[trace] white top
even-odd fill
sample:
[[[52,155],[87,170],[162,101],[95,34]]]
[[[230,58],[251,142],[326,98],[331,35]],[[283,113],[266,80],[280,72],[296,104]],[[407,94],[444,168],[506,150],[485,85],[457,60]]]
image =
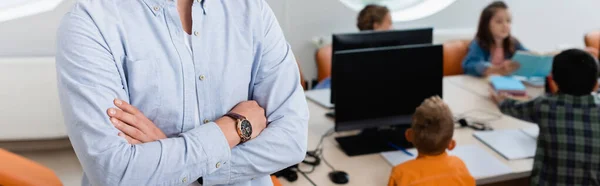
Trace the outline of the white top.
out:
[[[190,37],[193,37],[189,34],[185,33],[184,36],[184,41],[186,42],[184,42],[186,45],[188,49],[188,50],[192,56],[193,58],[193,55],[192,50],[193,52],[191,45],[192,47],[191,41],[192,43],[192,38]]]
[[[189,52],[192,57],[192,59],[194,58],[192,46],[192,35],[185,33],[183,39],[184,37],[184,42]],[[196,105],[194,114],[195,122],[196,125],[200,125],[199,112],[199,104],[196,100],[197,105]]]

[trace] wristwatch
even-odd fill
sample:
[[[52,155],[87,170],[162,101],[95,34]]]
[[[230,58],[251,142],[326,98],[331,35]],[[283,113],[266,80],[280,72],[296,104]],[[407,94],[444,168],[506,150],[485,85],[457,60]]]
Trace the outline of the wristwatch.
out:
[[[241,141],[240,144],[245,142],[251,139],[252,131],[252,126],[250,122],[245,117],[241,115],[236,113],[231,112],[224,115],[227,116],[235,120],[236,120],[237,132],[240,137]]]

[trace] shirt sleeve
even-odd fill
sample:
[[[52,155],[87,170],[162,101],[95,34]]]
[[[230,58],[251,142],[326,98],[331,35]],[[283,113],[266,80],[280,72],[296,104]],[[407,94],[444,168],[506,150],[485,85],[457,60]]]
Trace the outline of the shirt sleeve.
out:
[[[117,136],[118,130],[110,123],[109,118],[106,114],[107,109],[113,107],[113,99],[118,98],[129,101],[129,97],[124,88],[125,81],[122,77],[118,65],[121,59],[114,59],[109,46],[103,39],[102,34],[89,15],[70,12],[65,15],[58,30],[57,43],[56,66],[60,101],[70,140],[84,171],[86,176],[92,185],[188,185],[197,178],[217,171],[216,163],[230,160],[230,148],[221,130],[213,123],[201,126],[182,134],[178,137],[137,145],[131,145],[123,138]]]
[[[307,147],[307,129],[309,114],[304,92],[299,82],[300,77],[298,68],[290,46],[285,39],[282,31],[272,11],[264,0],[261,3],[262,32],[264,37],[259,47],[258,60],[260,64],[257,71],[256,78],[251,88],[252,98],[258,102],[260,106],[264,108],[267,116],[268,126],[258,137],[232,149],[232,158],[225,168],[203,178],[204,183],[208,185],[228,184],[251,180],[256,177],[267,176],[277,171],[298,163],[304,159]]]
[[[537,104],[540,99],[540,97],[537,98],[533,100],[528,101],[524,101],[526,102],[510,99],[504,100],[504,101],[500,103],[500,108],[501,112],[510,116],[523,120],[531,122],[536,123],[537,115]]]
[[[468,52],[463,61],[463,69],[465,73],[466,74],[479,77],[483,76],[487,68],[491,66],[490,62],[485,60],[485,54],[483,50],[477,43],[474,39],[471,44],[469,46]]]

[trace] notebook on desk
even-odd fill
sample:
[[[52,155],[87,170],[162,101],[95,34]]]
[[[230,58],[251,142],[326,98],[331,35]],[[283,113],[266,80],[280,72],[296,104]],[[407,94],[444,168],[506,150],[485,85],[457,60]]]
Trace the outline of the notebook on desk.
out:
[[[512,173],[512,169],[503,163],[492,155],[476,145],[460,145],[447,153],[458,157],[466,164],[467,168],[473,177],[478,178],[492,177],[497,176],[504,175]],[[401,151],[390,151],[388,152],[382,152],[381,155],[387,160],[390,165],[394,166],[416,158],[408,155]],[[417,150],[414,148],[406,150],[414,155],[417,155]]]
[[[330,89],[314,89],[316,90],[311,90],[305,91],[305,94],[308,99],[326,108],[330,109],[334,108],[334,103],[333,105],[330,101],[331,93]]]
[[[525,159],[529,158],[533,158],[535,154],[537,139],[537,135],[534,129],[509,129],[505,130],[485,131],[473,133],[474,137],[479,140],[498,153],[508,160]],[[539,134],[539,129],[537,133]]]
[[[520,81],[514,78],[505,76],[492,76],[489,78],[490,84],[491,84],[493,89],[498,93],[507,93],[514,96],[526,96],[527,94],[525,85]]]

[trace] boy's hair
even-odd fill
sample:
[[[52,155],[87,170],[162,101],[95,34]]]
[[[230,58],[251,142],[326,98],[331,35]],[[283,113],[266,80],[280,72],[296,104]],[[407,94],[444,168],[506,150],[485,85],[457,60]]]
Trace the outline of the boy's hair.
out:
[[[385,19],[386,15],[390,12],[388,8],[385,6],[378,5],[374,4],[370,4],[366,6],[359,12],[359,14],[357,18],[357,26],[360,31],[371,30],[375,29],[374,28],[374,24],[376,23],[380,23]]]
[[[437,155],[443,153],[452,139],[454,130],[454,125],[452,113],[446,104],[440,99],[427,99],[417,108],[415,113],[413,116],[412,126],[413,134],[413,143],[420,153],[424,153],[430,155]]]
[[[582,50],[576,49],[570,49],[560,53],[553,58],[552,77],[558,87],[560,93],[576,96],[590,95],[597,83],[598,73],[598,66],[596,60],[588,53]]]

